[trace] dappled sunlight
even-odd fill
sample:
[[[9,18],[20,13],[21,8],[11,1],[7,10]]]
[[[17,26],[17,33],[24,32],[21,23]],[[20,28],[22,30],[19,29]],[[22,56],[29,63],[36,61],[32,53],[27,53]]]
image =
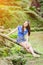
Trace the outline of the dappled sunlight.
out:
[[[41,0],[0,0],[0,65],[43,65],[43,1]],[[16,43],[15,39],[17,38],[17,32],[18,34],[17,30],[15,34],[15,32],[10,35],[6,35],[11,32],[13,31],[11,30],[14,30],[18,25],[22,25],[25,21],[30,21],[31,33],[29,40],[29,41],[31,44],[33,48],[34,52],[38,53],[39,55],[40,53],[40,57],[39,58],[35,58],[31,55],[33,54],[28,53],[24,48],[17,44]]]

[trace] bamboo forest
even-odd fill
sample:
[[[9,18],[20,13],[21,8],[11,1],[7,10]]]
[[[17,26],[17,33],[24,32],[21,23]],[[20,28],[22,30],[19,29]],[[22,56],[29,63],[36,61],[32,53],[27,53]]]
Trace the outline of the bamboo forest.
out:
[[[43,0],[0,0],[0,65],[43,65]],[[40,55],[40,57],[39,58],[33,57],[31,53],[29,53],[21,46],[16,42],[16,40],[18,36],[17,35],[17,31],[12,33],[13,34],[7,35],[12,31],[16,28],[16,27],[20,25],[20,26],[24,24],[25,21],[29,21],[30,23],[30,29],[31,33],[29,39],[28,43],[29,42],[30,42],[32,46],[36,53]],[[23,44],[25,44],[24,42]]]

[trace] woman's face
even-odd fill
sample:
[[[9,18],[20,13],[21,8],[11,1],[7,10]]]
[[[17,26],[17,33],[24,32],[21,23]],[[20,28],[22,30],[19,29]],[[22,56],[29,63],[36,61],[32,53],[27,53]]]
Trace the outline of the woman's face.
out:
[[[25,29],[27,27],[29,23],[26,21],[25,20],[24,24]]]

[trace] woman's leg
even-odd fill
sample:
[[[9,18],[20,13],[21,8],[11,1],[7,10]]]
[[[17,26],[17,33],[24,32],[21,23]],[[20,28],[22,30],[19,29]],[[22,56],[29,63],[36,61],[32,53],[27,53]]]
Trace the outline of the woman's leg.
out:
[[[35,54],[33,49],[30,43],[26,42],[23,42],[19,44],[21,45],[21,46],[27,50],[27,52],[33,53],[31,54],[35,57],[39,57],[39,55]]]
[[[25,50],[26,48],[26,52],[27,51],[30,53],[31,53],[29,49],[27,50],[27,47],[26,42],[23,42],[18,45],[22,46]]]

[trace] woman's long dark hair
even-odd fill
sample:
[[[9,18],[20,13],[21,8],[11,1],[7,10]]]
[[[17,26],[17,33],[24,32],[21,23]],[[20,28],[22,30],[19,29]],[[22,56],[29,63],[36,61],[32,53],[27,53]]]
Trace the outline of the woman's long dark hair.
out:
[[[26,28],[28,31],[28,37],[30,34],[30,26],[28,21],[28,26]],[[24,24],[22,27],[22,31],[24,32]]]

